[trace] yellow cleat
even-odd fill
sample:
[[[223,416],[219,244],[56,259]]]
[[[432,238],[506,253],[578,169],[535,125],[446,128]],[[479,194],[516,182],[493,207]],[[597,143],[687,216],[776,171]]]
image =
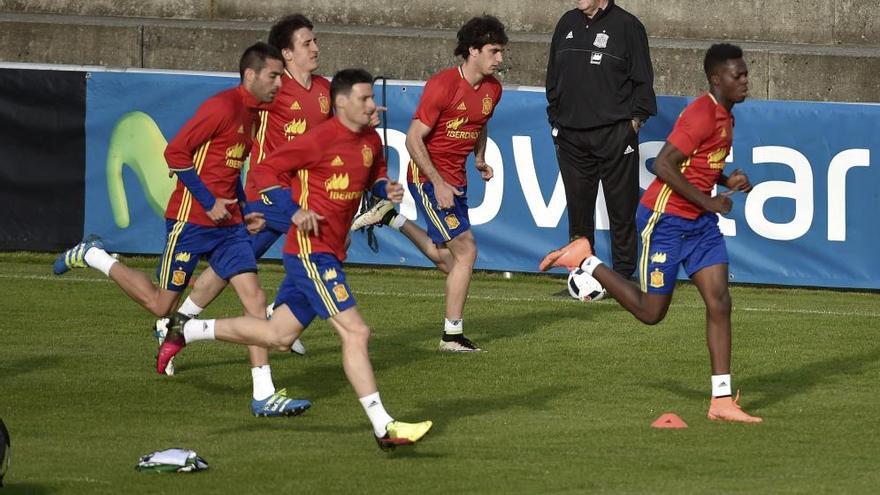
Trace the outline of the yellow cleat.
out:
[[[399,446],[412,445],[421,439],[431,428],[433,424],[432,421],[425,421],[417,423],[407,423],[399,421],[393,421],[386,426],[387,432],[385,436],[376,438],[379,448],[385,451],[390,451]]]

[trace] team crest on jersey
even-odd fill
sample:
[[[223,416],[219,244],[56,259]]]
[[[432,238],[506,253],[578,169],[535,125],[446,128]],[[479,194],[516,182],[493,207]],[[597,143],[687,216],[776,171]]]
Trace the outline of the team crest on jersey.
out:
[[[725,160],[728,154],[728,150],[725,146],[724,148],[720,148],[708,154],[707,160],[709,168],[715,170],[721,170],[725,168]]]
[[[341,284],[336,284],[338,285],[334,285],[332,290],[337,301],[341,303],[347,301],[350,297],[345,285]]]
[[[331,166],[344,166],[344,162],[339,155],[336,155],[334,159],[331,162]]]
[[[664,287],[665,283],[664,277],[664,273],[658,269],[655,269],[650,275],[650,286],[654,288],[660,288]]]
[[[326,270],[322,276],[323,281],[328,281],[333,280],[337,278],[337,273],[335,269],[336,268],[330,268]]]
[[[329,99],[326,95],[321,94],[318,99],[320,111],[323,114],[328,114],[330,110],[330,104]]]
[[[287,136],[289,141],[293,137],[304,134],[307,129],[307,122],[305,118],[301,119],[295,119],[287,123],[284,127],[284,131]]]
[[[667,259],[667,254],[665,253],[661,253],[657,252],[652,255],[650,261],[653,263],[657,263],[661,264],[666,263]]]
[[[606,48],[609,40],[609,36],[603,32],[601,33],[597,33],[596,37],[593,43],[595,47],[600,48]]]
[[[373,152],[371,148],[365,144],[362,149],[363,165],[366,167],[371,167],[374,159]]]
[[[458,218],[453,214],[448,214],[444,219],[447,226],[450,230],[454,230],[460,226],[460,222]]]
[[[176,286],[181,286],[185,283],[186,277],[186,272],[182,270],[174,270],[172,277],[172,284]]]
[[[291,104],[290,109],[293,110],[301,110],[302,108],[298,100],[296,100]]]
[[[482,99],[482,110],[481,110],[483,115],[489,115],[492,111],[494,105],[493,101],[488,95]]]
[[[461,111],[467,111],[467,107],[464,101],[462,101],[456,108],[456,110]]]
[[[178,261],[183,263],[187,263],[190,262],[191,258],[191,254],[187,252],[181,252],[177,254],[176,254],[174,258],[174,261]]]

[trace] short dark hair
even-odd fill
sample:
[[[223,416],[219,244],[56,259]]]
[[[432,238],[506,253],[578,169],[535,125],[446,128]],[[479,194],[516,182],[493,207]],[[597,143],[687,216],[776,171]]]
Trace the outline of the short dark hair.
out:
[[[742,49],[738,46],[726,43],[713,44],[707,51],[704,60],[704,70],[708,79],[717,67],[729,60],[739,59],[743,57]]]
[[[246,69],[251,69],[257,72],[261,71],[265,65],[267,59],[274,59],[283,62],[283,58],[281,52],[276,48],[263,42],[258,42],[246,49],[242,55],[240,61],[240,78],[243,80]]]
[[[373,84],[373,77],[367,70],[355,68],[356,69],[344,69],[337,72],[333,77],[330,86],[330,91],[331,101],[335,104],[336,95],[347,95],[351,93],[352,87],[356,84],[364,83]]]
[[[475,17],[466,22],[457,33],[457,45],[453,54],[468,59],[470,48],[482,49],[482,47],[488,44],[506,45],[508,41],[504,26],[499,19],[490,15],[486,15],[479,17]]]
[[[279,19],[271,28],[268,37],[268,43],[279,50],[282,50],[290,47],[292,35],[298,30],[303,28],[314,29],[312,22],[302,14],[292,14]]]

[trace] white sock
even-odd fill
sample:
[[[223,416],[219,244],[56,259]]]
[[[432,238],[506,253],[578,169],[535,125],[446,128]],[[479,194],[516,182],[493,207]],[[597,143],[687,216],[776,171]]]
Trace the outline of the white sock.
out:
[[[732,396],[731,374],[724,374],[722,375],[711,375],[712,389],[712,397]]]
[[[205,308],[199,306],[188,296],[185,300],[180,306],[177,311],[182,314],[191,317],[195,317],[199,315]]]
[[[118,261],[104,250],[97,247],[92,247],[85,252],[84,259],[87,265],[96,269],[108,276],[112,265]]]
[[[207,340],[216,340],[215,335],[215,319],[206,320],[192,319],[184,324],[183,332],[185,341],[187,344],[198,341]]]
[[[444,333],[448,335],[458,335],[463,334],[463,319],[451,320],[447,318],[444,325]]]
[[[587,258],[581,263],[580,267],[583,271],[592,276],[593,272],[595,268],[604,263],[599,258],[594,255]]]
[[[382,404],[380,397],[378,390],[377,392],[361,398],[359,400],[372,424],[376,437],[382,437],[387,433],[386,426],[394,420],[387,412]]]
[[[251,369],[253,384],[253,398],[256,400],[264,400],[276,392],[272,378],[270,365],[264,365],[252,368]]]
[[[407,220],[407,218],[401,214],[397,214],[397,215],[393,217],[389,224],[393,229],[400,230]]]

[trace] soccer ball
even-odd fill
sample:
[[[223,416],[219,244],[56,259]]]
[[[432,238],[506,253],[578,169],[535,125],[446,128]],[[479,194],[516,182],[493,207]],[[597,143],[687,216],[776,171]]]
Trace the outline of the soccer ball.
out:
[[[606,291],[599,281],[584,271],[579,268],[570,272],[567,285],[570,295],[574,298],[586,302],[601,300],[606,295]]]

